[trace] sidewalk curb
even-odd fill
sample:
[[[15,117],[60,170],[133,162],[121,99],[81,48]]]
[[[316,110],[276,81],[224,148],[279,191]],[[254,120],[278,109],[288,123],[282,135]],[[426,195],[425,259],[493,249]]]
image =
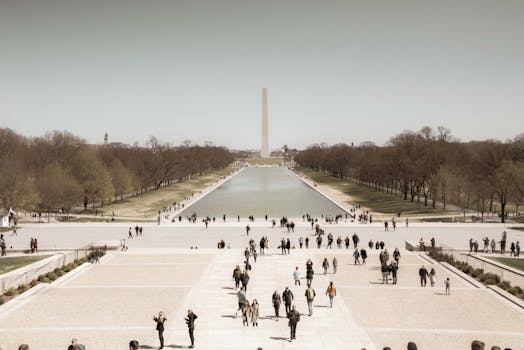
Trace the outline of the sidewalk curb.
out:
[[[524,310],[524,301],[516,297],[497,286],[495,285],[486,285],[486,287],[496,293],[501,297],[505,299],[519,307]]]

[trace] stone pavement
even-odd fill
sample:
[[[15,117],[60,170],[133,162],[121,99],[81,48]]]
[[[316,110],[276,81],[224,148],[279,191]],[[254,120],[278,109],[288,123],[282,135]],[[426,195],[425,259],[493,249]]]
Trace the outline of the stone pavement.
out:
[[[386,345],[402,350],[410,340],[416,341],[421,349],[467,349],[472,339],[481,339],[490,346],[496,344],[516,350],[524,350],[524,312],[486,289],[477,289],[436,264],[437,287],[420,287],[417,272],[422,263],[429,268],[430,262],[419,257],[418,253],[402,252],[398,286],[381,284],[377,252],[371,252],[367,265],[354,265],[350,249],[292,249],[291,255],[281,255],[275,247],[278,243],[275,239],[270,244],[270,254],[259,257],[252,270],[247,295],[249,300],[256,298],[261,306],[259,327],[243,327],[241,318],[233,318],[238,302],[231,277],[234,266],[243,262],[243,249],[229,249],[132,248],[127,252],[114,252],[103,258],[100,265],[90,265],[78,273],[74,272],[15,304],[8,303],[0,308],[0,346],[4,349],[16,349],[19,343],[29,343],[32,349],[64,349],[71,337],[76,337],[89,349],[125,349],[129,339],[137,339],[146,348],[155,348],[159,345],[152,316],[163,310],[168,318],[165,335],[167,348],[186,348],[189,342],[184,318],[189,307],[199,316],[196,322],[196,347],[200,349],[255,349],[260,346],[264,349],[381,349]],[[305,298],[305,279],[300,287],[293,285],[292,271],[298,265],[301,276],[305,276],[305,262],[310,257],[314,262],[315,277],[312,284],[317,293],[313,317],[303,315],[297,329],[297,340],[289,343],[289,330],[286,319],[274,320],[270,298],[275,288],[281,293],[287,285],[294,292],[296,308],[303,314],[307,313]],[[322,274],[321,261],[325,256],[331,261],[336,254],[339,264],[338,274]],[[332,309],[324,293],[329,281],[333,281],[339,290]],[[451,277],[452,296],[443,295],[443,280]]]

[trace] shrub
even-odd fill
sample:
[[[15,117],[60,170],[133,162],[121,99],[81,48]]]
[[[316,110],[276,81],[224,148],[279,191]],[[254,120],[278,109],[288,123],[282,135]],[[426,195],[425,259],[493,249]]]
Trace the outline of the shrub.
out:
[[[3,296],[0,296],[0,304],[1,306],[4,302],[4,300]]]
[[[27,285],[26,284],[22,284],[20,285],[19,285],[17,289],[19,294],[20,294],[28,290],[29,289]]]
[[[12,296],[16,294],[16,292],[14,288],[11,288],[7,290],[4,292],[5,297],[6,296]]]
[[[498,275],[491,273],[486,273],[482,276],[484,277],[484,281],[482,281],[486,284],[494,285],[498,285],[500,282],[500,278]]]
[[[476,278],[482,276],[484,274],[484,270],[479,268],[477,268],[473,270],[471,276],[472,274],[472,277]]]
[[[47,274],[47,277],[52,281],[56,280],[59,277],[53,272],[51,272]]]
[[[29,285],[30,289],[31,288],[37,285],[38,283],[38,281],[36,280],[32,280]]]
[[[60,276],[64,275],[64,271],[60,268],[56,268],[53,272],[54,273],[58,276],[60,277]]]
[[[71,270],[68,265],[64,265],[62,268],[62,270],[66,273],[70,271],[71,271]]]
[[[508,290],[511,286],[510,282],[505,280],[503,281],[502,281],[497,285],[501,288],[505,290]]]

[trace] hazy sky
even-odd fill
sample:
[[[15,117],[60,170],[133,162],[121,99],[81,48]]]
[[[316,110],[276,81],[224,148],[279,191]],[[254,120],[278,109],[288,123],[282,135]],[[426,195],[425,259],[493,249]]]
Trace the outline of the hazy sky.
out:
[[[418,129],[425,125],[450,127],[455,136],[463,140],[495,138],[504,140],[524,131],[524,0],[378,1],[303,1],[246,1],[172,1],[96,1],[0,0],[0,127],[9,127],[23,134],[35,136],[53,129],[68,130],[93,142],[102,142],[106,130],[111,141],[144,142],[150,134],[177,144],[186,138],[201,142],[207,140],[234,148],[260,148],[261,90],[264,83],[268,85],[270,149],[285,145],[300,147],[319,142],[360,142],[370,140],[380,144],[404,129]]]

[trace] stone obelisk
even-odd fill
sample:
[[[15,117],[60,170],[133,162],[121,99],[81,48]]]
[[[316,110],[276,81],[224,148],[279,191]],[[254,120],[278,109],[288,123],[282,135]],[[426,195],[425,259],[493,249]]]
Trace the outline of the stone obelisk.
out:
[[[262,117],[261,140],[261,147],[260,156],[264,158],[269,157],[268,138],[268,119],[267,96],[267,88],[264,84],[262,91]]]

